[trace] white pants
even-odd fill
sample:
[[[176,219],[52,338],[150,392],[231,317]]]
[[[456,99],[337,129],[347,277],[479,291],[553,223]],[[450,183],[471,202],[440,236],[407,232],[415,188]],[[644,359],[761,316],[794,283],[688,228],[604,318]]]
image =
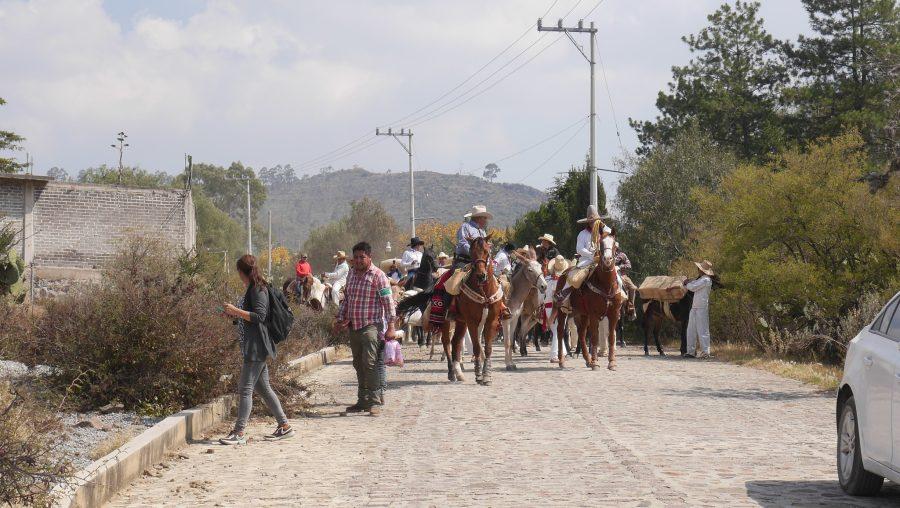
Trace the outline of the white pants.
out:
[[[708,308],[692,308],[690,312],[686,335],[686,348],[688,354],[694,355],[696,351],[696,344],[699,339],[701,352],[706,354],[710,354],[710,343],[709,320]]]
[[[339,300],[340,296],[340,291],[342,290],[344,283],[343,281],[338,281],[332,286],[331,293],[331,297],[332,301],[335,306],[339,306],[340,302]]]

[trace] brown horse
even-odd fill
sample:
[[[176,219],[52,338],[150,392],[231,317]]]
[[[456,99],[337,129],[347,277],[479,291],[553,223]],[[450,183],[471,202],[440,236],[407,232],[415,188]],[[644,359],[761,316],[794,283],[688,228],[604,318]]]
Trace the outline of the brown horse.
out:
[[[502,290],[492,272],[489,243],[490,235],[486,238],[478,238],[471,241],[470,254],[472,261],[469,274],[462,285],[460,294],[455,297],[457,311],[454,320],[456,324],[451,337],[449,319],[443,323],[442,340],[448,360],[448,378],[452,381],[463,381],[461,352],[464,333],[468,330],[473,344],[476,382],[486,386],[491,385],[491,365],[492,343],[498,329],[502,305]],[[483,334],[478,333],[483,320]]]
[[[599,322],[606,316],[608,323],[608,370],[616,370],[615,346],[616,342],[616,329],[624,299],[620,291],[615,268],[615,239],[610,235],[600,241],[600,248],[595,255],[595,268],[579,289],[573,290],[570,297],[572,312],[578,331],[578,339],[587,367],[596,370],[599,350]],[[591,348],[587,348],[586,339],[589,329],[591,333]]]

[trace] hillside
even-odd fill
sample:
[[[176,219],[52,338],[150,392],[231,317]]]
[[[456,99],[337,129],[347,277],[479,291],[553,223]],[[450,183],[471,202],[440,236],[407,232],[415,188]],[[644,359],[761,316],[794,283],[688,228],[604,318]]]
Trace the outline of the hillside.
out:
[[[306,177],[294,183],[270,187],[265,208],[273,211],[273,237],[293,248],[306,239],[311,229],[338,219],[349,212],[349,202],[367,197],[381,202],[403,230],[408,229],[408,173],[374,173],[361,169],[349,169]],[[475,176],[445,174],[428,171],[416,171],[416,216],[434,218],[442,222],[458,221],[475,204],[486,204],[495,217],[493,225],[500,228],[511,224],[524,213],[539,206],[546,199],[543,192],[522,184],[492,183]]]

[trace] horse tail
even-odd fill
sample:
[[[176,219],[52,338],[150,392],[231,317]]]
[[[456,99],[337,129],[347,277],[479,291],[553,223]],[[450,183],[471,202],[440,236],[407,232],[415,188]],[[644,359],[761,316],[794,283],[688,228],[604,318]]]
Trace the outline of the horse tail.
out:
[[[414,309],[424,309],[424,308],[430,300],[433,293],[433,288],[421,292],[409,297],[405,298],[398,303],[396,309],[396,314],[400,316]]]

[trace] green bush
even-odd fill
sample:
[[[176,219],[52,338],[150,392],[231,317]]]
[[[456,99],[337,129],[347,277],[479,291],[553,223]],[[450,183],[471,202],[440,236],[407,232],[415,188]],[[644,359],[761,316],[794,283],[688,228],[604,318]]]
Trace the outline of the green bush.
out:
[[[73,392],[88,409],[119,400],[127,408],[162,414],[204,402],[228,389],[220,380],[221,375],[235,371],[240,362],[228,360],[238,356],[233,330],[229,321],[218,316],[217,309],[225,298],[223,293],[212,290],[202,267],[190,258],[177,258],[157,243],[143,239],[136,239],[129,242],[103,275],[101,283],[82,292],[50,301],[43,316],[36,321],[32,358],[55,367],[55,383],[66,388],[78,379]]]

